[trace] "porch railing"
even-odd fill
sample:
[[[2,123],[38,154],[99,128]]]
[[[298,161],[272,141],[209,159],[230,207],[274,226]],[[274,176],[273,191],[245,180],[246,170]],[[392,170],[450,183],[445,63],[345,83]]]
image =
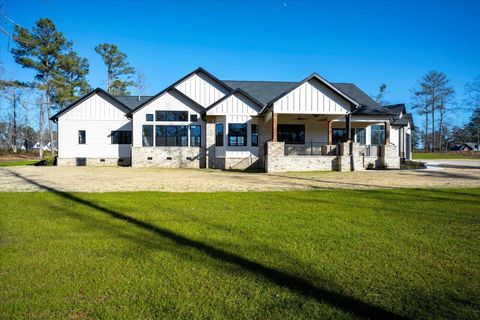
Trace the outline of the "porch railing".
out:
[[[304,144],[285,144],[285,156],[294,155],[317,156],[338,155],[340,148],[335,145],[329,145],[328,142],[323,142],[311,141]],[[375,145],[361,145],[359,152],[359,155],[370,157],[375,157],[379,156],[380,150],[379,146]]]
[[[330,145],[326,142],[311,141],[304,144],[291,144],[285,143],[285,156],[292,155],[337,155],[337,145]]]
[[[380,153],[379,146],[377,145],[362,145],[360,149],[360,155],[371,157],[375,157],[379,156],[379,151]]]

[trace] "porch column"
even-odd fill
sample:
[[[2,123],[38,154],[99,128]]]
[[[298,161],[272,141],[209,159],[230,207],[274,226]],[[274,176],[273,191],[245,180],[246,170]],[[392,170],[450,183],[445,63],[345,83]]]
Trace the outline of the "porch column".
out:
[[[346,119],[346,125],[347,137],[347,141],[351,141],[352,140],[351,131],[351,119],[350,114],[347,114]]]
[[[327,121],[327,135],[328,145],[332,145],[332,121]]]
[[[387,123],[386,121],[384,125],[385,131],[385,143],[386,145],[390,144],[390,123],[388,120]]]
[[[278,114],[272,111],[273,114],[272,119],[272,138],[273,142],[277,142],[277,132],[278,118]]]

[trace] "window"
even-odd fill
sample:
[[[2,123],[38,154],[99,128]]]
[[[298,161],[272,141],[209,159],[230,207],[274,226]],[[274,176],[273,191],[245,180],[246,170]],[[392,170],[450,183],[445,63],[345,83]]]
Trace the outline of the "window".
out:
[[[215,142],[216,146],[223,146],[224,127],[223,123],[217,123],[215,126]]]
[[[130,131],[112,131],[111,134],[111,144],[131,144],[132,142],[132,132]]]
[[[197,122],[198,120],[198,115],[194,114],[190,115],[190,121],[193,122]]]
[[[277,140],[280,142],[284,142],[287,144],[305,144],[305,125],[301,124],[281,124],[277,126]]]
[[[251,127],[251,146],[258,146],[258,125],[256,124],[252,124]]]
[[[366,143],[366,132],[365,128],[356,128],[355,131],[356,142],[362,145],[365,145]]]
[[[332,143],[335,144],[339,143],[340,142],[346,142],[347,140],[347,132],[345,128],[333,128],[332,131]]]
[[[146,121],[149,122],[153,121],[154,119],[153,114],[146,114]]]
[[[156,126],[156,132],[155,136],[156,140],[155,146],[188,146],[188,126]]]
[[[247,146],[247,124],[245,123],[231,123],[233,124],[229,124],[228,143],[229,146]]]
[[[372,125],[371,128],[371,145],[384,145],[385,143],[385,133],[384,126],[382,125]]]
[[[78,133],[78,143],[81,144],[86,144],[86,131],[84,130],[79,130]]]
[[[188,121],[188,111],[156,111],[155,114],[156,121]]]
[[[143,125],[142,128],[142,146],[153,146],[153,125]]]
[[[190,128],[190,146],[201,146],[201,127],[198,125],[191,125]]]

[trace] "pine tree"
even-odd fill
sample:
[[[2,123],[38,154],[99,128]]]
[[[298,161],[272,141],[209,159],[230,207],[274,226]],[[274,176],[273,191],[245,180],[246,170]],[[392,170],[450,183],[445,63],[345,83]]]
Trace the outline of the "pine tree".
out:
[[[48,117],[50,118],[52,113],[51,101],[54,91],[54,75],[57,69],[59,58],[66,52],[70,50],[72,43],[65,38],[62,32],[59,32],[53,22],[47,18],[43,18],[37,21],[31,32],[25,28],[15,24],[14,34],[13,38],[15,39],[16,47],[11,50],[15,61],[23,67],[35,70],[35,79],[38,83],[37,87],[45,92],[45,97]],[[50,138],[52,156],[54,156],[52,123],[49,121],[48,125]]]
[[[103,43],[105,44],[100,44],[95,47],[95,51],[101,56],[107,68],[107,91],[114,95],[129,95],[128,87],[135,85],[134,81],[130,80],[130,78],[135,72],[133,67],[131,67],[127,61],[127,55],[120,51],[116,45]]]
[[[387,92],[387,85],[385,84],[381,84],[379,88],[379,93],[375,96],[374,100],[379,104],[382,106],[386,105],[389,103],[385,100],[385,96]]]
[[[86,78],[89,71],[89,64],[86,58],[80,58],[75,51],[72,50],[66,54],[59,56],[58,63],[58,68],[54,71],[53,82],[54,91],[53,96],[54,102],[61,108],[63,108],[74,101],[79,97],[87,93],[91,88]]]

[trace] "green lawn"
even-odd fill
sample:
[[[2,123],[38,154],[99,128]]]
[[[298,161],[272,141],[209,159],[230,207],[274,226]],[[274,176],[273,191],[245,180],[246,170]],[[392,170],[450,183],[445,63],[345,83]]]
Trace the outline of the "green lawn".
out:
[[[355,318],[427,318],[472,319],[480,317],[480,189],[441,189],[437,190],[348,190],[254,193],[167,193],[149,192],[127,193],[0,193],[0,314],[2,319],[35,318],[79,319],[88,318],[143,319],[202,318],[206,319]]]
[[[470,152],[463,153],[443,152],[428,153],[420,152],[413,152],[412,155],[413,160],[425,160],[446,159],[476,159],[480,160],[480,155],[476,156],[472,155],[472,153]]]
[[[31,165],[35,164],[39,162],[39,160],[24,159],[20,160],[19,159],[7,160],[3,159],[1,160],[0,161],[0,167],[19,166],[27,165]]]

